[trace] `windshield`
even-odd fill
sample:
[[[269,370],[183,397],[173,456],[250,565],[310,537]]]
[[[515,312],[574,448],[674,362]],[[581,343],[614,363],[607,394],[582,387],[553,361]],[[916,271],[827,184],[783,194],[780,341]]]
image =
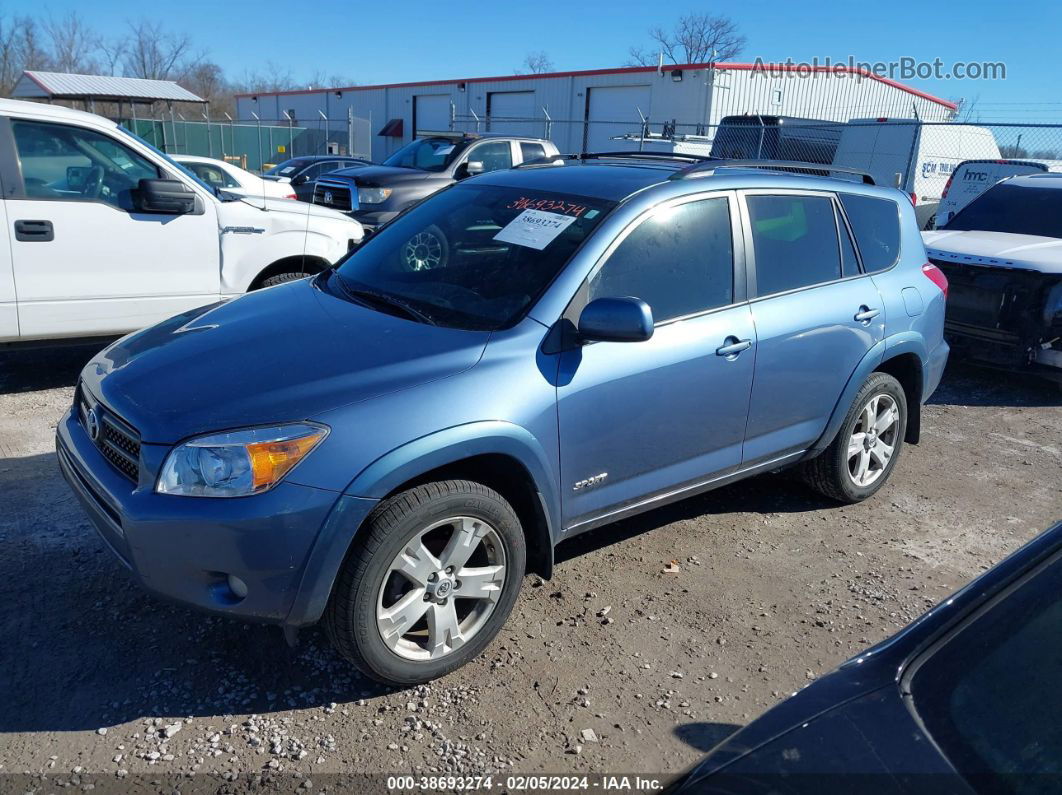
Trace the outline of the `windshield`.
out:
[[[471,330],[493,330],[511,325],[523,315],[615,203],[578,196],[464,183],[442,192],[399,216],[342,263],[337,272],[346,291],[357,301],[359,291],[377,299],[384,297],[418,311],[426,322]]]
[[[1062,189],[1022,187],[1014,184],[1002,183],[991,188],[960,211],[941,228],[945,230],[971,230],[1032,235],[1062,239]]]
[[[306,164],[304,160],[292,158],[282,162],[265,172],[265,176],[272,176],[281,177],[286,176],[290,177]]]
[[[434,172],[440,172],[453,161],[459,152],[458,143],[451,139],[440,137],[432,137],[414,140],[393,154],[382,163],[386,166],[399,167]]]

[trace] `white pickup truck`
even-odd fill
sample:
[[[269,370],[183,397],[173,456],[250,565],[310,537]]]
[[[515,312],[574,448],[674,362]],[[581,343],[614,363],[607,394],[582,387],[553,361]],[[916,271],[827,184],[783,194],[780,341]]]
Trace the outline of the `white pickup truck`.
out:
[[[337,211],[284,199],[240,198],[215,189],[195,178],[154,147],[103,117],[55,106],[0,99],[0,347],[21,342],[116,335],[144,327],[186,310],[251,290],[315,273],[335,262],[363,238],[362,225]]]

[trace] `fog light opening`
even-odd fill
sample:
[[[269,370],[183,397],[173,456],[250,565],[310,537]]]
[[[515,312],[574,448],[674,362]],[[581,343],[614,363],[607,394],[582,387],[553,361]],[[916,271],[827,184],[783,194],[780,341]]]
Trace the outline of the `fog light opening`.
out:
[[[236,598],[241,600],[247,596],[248,592],[248,585],[241,579],[232,573],[227,576],[227,584],[229,589]]]

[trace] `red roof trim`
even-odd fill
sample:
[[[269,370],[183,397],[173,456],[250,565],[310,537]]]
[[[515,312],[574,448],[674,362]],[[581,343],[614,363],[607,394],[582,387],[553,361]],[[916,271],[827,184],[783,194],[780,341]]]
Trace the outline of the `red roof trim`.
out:
[[[635,73],[656,73],[658,66],[642,66],[544,73],[452,79],[356,86],[349,86],[280,91],[247,92],[235,94],[239,98],[248,98],[258,96],[279,96],[313,94],[340,91],[361,91],[396,88],[448,85],[458,83],[476,83],[525,80],[547,78],[582,77]],[[698,63],[664,66],[665,71],[677,69],[705,69],[713,66],[721,70],[750,71],[757,68],[763,68],[769,71],[799,72],[804,71],[850,73],[874,80],[954,110],[958,108],[957,104],[865,70],[850,69],[842,64],[827,66],[823,65],[817,66],[790,64],[717,63]]]

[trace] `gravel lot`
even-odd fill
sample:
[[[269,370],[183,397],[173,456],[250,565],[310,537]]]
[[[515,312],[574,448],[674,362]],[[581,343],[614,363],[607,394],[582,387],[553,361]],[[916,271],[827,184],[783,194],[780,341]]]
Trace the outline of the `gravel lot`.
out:
[[[890,485],[867,503],[843,509],[827,503],[784,474],[753,479],[565,542],[552,582],[528,578],[508,626],[480,660],[436,683],[410,690],[385,690],[355,674],[330,649],[321,631],[304,631],[299,649],[289,651],[276,628],[241,624],[158,602],[137,589],[97,536],[58,473],[52,443],[54,425],[72,398],[72,383],[91,349],[0,353],[0,678],[0,772],[46,777],[49,782],[147,780],[185,773],[260,774],[320,790],[331,774],[359,772],[677,772],[723,736],[849,656],[892,632],[1062,515],[1062,394],[1053,385],[953,365],[925,413],[922,445],[907,448]]]

